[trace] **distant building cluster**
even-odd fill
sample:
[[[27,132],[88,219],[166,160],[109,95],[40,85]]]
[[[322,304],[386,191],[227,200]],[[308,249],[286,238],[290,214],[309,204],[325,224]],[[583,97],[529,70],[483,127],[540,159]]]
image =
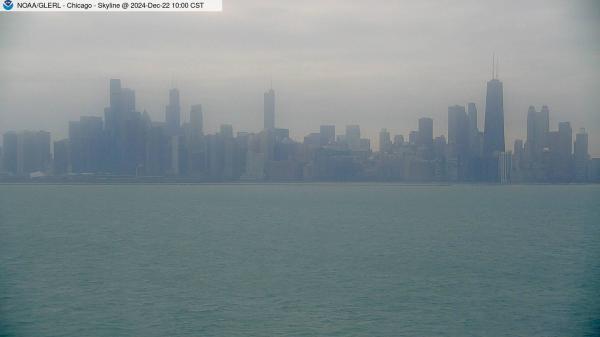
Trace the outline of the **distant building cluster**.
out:
[[[360,125],[347,125],[343,134],[337,134],[335,125],[321,125],[319,132],[306,135],[302,142],[291,140],[288,129],[276,128],[275,92],[272,88],[264,94],[264,129],[258,133],[234,132],[231,125],[221,125],[218,133],[204,134],[202,105],[191,105],[189,121],[182,123],[179,91],[171,88],[163,122],[152,121],[148,113],[137,111],[134,90],[122,87],[120,79],[111,79],[109,105],[104,111],[104,118],[88,116],[69,122],[69,138],[51,142],[51,134],[45,131],[6,132],[2,137],[0,179],[7,181],[29,179],[56,181],[88,181],[122,179],[149,181],[157,180],[210,182],[225,181],[391,181],[424,182],[563,183],[600,181],[600,158],[591,159],[588,150],[588,135],[583,129],[576,134],[574,145],[572,128],[569,122],[560,122],[556,131],[550,131],[548,107],[544,106],[539,111],[532,106],[527,113],[527,140],[516,140],[512,151],[505,151],[503,88],[501,80],[494,78],[487,83],[484,131],[479,131],[477,107],[474,103],[450,106],[448,110],[448,135],[434,137],[432,118],[419,118],[417,130],[410,132],[407,139],[402,135],[392,135],[384,128],[379,135],[379,152],[372,151],[369,139],[361,137]]]

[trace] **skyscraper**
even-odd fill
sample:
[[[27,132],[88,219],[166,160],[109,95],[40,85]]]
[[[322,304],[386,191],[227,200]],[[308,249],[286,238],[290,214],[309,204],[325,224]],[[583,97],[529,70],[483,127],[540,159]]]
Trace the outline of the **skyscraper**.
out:
[[[455,105],[448,107],[448,143],[451,148],[451,152],[454,156],[461,157],[466,157],[468,150],[469,128],[466,111],[464,106]]]
[[[512,154],[509,150],[508,152],[500,152],[498,155],[498,170],[499,182],[502,184],[509,184],[511,180],[512,164]]]
[[[433,119],[429,118],[420,118],[418,121],[418,126],[417,145],[422,145],[427,147],[431,147],[433,143]]]
[[[121,106],[124,112],[131,112],[135,111],[136,106],[135,101],[135,91],[131,89],[127,88],[122,88],[121,93]]]
[[[468,132],[468,138],[469,148],[471,156],[480,156],[480,137],[479,135],[477,110],[475,103],[468,103],[467,108]]]
[[[320,128],[320,144],[321,146],[334,144],[335,140],[335,125],[321,125]]]
[[[50,169],[51,154],[50,147],[50,142],[51,136],[49,132],[43,131],[23,131],[18,133],[14,132],[6,132],[3,139],[4,143],[3,162],[6,171],[15,175],[27,175],[33,172],[39,171],[46,172]]]
[[[409,139],[408,141],[410,145],[416,145],[417,143],[418,135],[418,131],[410,131],[409,134]]]
[[[2,161],[4,170],[9,173],[13,174],[17,174],[18,140],[18,134],[13,131],[8,131],[3,136],[3,159]]]
[[[273,130],[275,127],[275,93],[273,89],[268,90],[270,91],[264,93],[264,130]]]
[[[487,85],[485,119],[484,134],[483,156],[488,158],[493,157],[495,153],[504,152],[505,148],[504,121],[503,98],[503,86],[502,82],[495,78],[487,82]]]
[[[475,103],[468,103],[467,106],[467,116],[469,128],[469,130],[474,131],[478,131],[478,127],[477,110]]]
[[[79,121],[73,121],[69,122],[69,158],[72,172],[77,173],[94,173],[100,171],[102,167],[102,138],[103,133],[102,126],[102,118],[93,116],[81,116]]]
[[[571,126],[569,122],[560,122],[558,125],[558,132],[559,138],[558,143],[558,151],[557,158],[558,160],[556,164],[558,177],[561,181],[566,182],[570,181],[572,178],[572,147],[573,142],[572,137],[572,130]]]
[[[109,106],[105,110],[105,129],[111,132],[111,134],[115,134],[118,127],[119,120],[122,113],[122,96],[121,79],[110,79],[109,86]]]
[[[488,181],[498,181],[499,177],[498,158],[499,153],[504,152],[505,148],[504,120],[503,97],[503,83],[497,79],[496,68],[492,68],[492,79],[487,82],[486,102],[483,139],[482,160],[482,168],[483,178]]]
[[[194,134],[197,135],[201,135],[203,132],[203,116],[202,107],[200,104],[196,104],[191,106],[190,115],[190,124]]]
[[[529,107],[527,115],[527,134],[526,153],[530,162],[535,163],[541,162],[543,149],[548,146],[549,120],[549,111],[548,107],[544,105],[540,111],[536,111],[534,106]]]
[[[588,176],[589,153],[588,148],[588,135],[585,129],[580,129],[580,131],[576,134],[576,138],[574,146],[574,153],[575,175],[575,180],[579,182],[583,182],[587,180]]]
[[[53,175],[63,175],[69,173],[70,156],[69,155],[69,139],[63,139],[55,142],[53,147],[54,151],[53,162]]]
[[[448,107],[448,144],[451,157],[456,160],[457,168],[457,174],[456,178],[460,180],[465,180],[467,177],[469,152],[469,126],[466,112],[464,106],[457,105]]]
[[[167,128],[169,135],[175,135],[179,134],[181,123],[181,115],[180,108],[179,93],[178,89],[173,88],[169,92],[169,102],[165,110],[165,119]]]
[[[391,148],[392,145],[391,138],[390,134],[386,128],[382,129],[381,130],[379,134],[379,151],[383,153],[385,152],[389,152]]]
[[[346,129],[345,139],[350,150],[357,151],[360,149],[360,126],[358,125],[348,125],[347,124]]]

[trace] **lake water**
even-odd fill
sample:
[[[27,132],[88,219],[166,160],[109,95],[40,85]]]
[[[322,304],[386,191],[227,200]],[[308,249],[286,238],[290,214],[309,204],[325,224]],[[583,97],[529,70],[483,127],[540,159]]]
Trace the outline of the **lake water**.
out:
[[[42,185],[0,185],[0,336],[492,336],[591,336],[600,334],[600,186],[418,186],[371,184],[275,184],[271,185],[101,185],[68,186]]]

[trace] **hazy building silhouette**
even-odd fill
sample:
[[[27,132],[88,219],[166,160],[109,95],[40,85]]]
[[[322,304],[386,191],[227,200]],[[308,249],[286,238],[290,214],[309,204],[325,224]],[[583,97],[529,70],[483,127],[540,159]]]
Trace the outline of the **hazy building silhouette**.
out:
[[[166,175],[171,165],[171,149],[165,123],[154,123],[149,128],[147,137],[146,148],[145,174],[149,176],[162,176]]]
[[[391,150],[392,145],[390,133],[385,128],[381,130],[379,134],[379,151],[383,153],[388,152]]]
[[[456,105],[448,107],[448,140],[449,156],[456,160],[457,170],[457,180],[465,180],[467,176],[469,156],[469,125],[466,111],[464,106]]]
[[[360,126],[358,125],[347,125],[346,127],[345,140],[349,149],[353,151],[357,151],[360,150],[361,146],[361,141]]]
[[[476,104],[448,106],[448,143],[444,135],[433,138],[433,119],[419,118],[417,131],[410,132],[407,144],[402,135],[395,135],[393,145],[389,131],[384,128],[379,133],[379,154],[372,155],[370,138],[361,138],[360,125],[347,125],[345,133],[336,137],[334,125],[322,125],[319,132],[305,136],[303,145],[291,139],[289,129],[274,128],[274,91],[265,92],[265,129],[257,134],[241,132],[234,136],[233,125],[223,124],[215,135],[204,135],[203,111],[200,104],[190,106],[190,120],[181,125],[179,91],[171,89],[165,111],[165,122],[153,123],[148,112],[136,112],[135,91],[121,86],[121,80],[111,78],[109,88],[109,106],[105,108],[105,117],[85,116],[69,123],[69,138],[54,142],[54,157],[52,172],[56,175],[79,173],[125,175],[192,177],[200,181],[230,181],[240,179],[265,180],[339,180],[476,181],[482,178],[503,183],[535,181],[553,182],[586,181],[597,175],[589,156],[587,132],[577,133],[573,155],[571,124],[567,122],[560,122],[556,131],[549,131],[549,109],[544,105],[539,113],[531,106],[527,115],[527,142],[515,141],[513,153],[502,151],[503,136],[502,84],[495,78],[488,82],[486,108],[486,128],[484,133],[479,131]],[[6,132],[3,137],[2,162],[3,176],[38,177],[50,172],[52,160],[50,152],[50,134],[46,132]],[[89,179],[87,174],[74,179]]]
[[[203,134],[203,118],[202,105],[198,104],[194,105],[192,105],[190,111],[190,125],[192,130],[194,134],[200,135]]]
[[[527,115],[527,138],[526,149],[528,160],[534,163],[539,163],[542,159],[542,155],[543,151],[548,145],[549,121],[549,110],[547,106],[543,106],[541,111],[536,111],[534,106],[530,106]]]
[[[181,116],[180,97],[179,90],[175,88],[169,90],[169,102],[165,108],[165,119],[168,135],[177,135],[180,133],[181,121]]]
[[[558,125],[557,137],[558,136],[555,153],[553,156],[553,163],[554,177],[557,181],[564,182],[568,182],[572,180],[573,172],[573,160],[572,147],[573,149],[572,129],[569,122],[560,122]]]
[[[394,147],[399,147],[404,146],[405,142],[404,137],[403,135],[395,135],[394,138]]]
[[[321,125],[320,128],[320,143],[322,146],[326,145],[330,145],[334,143],[335,141],[335,126],[333,125]]]
[[[43,131],[29,131],[13,132],[9,131],[3,135],[3,156],[2,161],[5,171],[12,175],[25,176],[35,172],[49,172],[51,160],[51,137],[49,132]]]
[[[482,138],[479,131],[478,126],[478,116],[477,109],[475,103],[468,103],[467,108],[468,134],[469,151],[471,156],[477,156],[481,155],[482,147]]]
[[[468,139],[469,133],[467,115],[464,106],[455,105],[448,107],[448,144],[451,148],[452,154],[458,157],[465,157],[468,152]]]
[[[76,173],[94,173],[102,170],[102,163],[104,159],[103,136],[103,122],[101,117],[89,116],[82,116],[79,121],[73,121],[69,122],[69,158],[71,166],[71,172]]]
[[[3,156],[2,161],[4,170],[9,173],[15,175],[17,174],[17,170],[18,144],[18,136],[17,132],[10,131],[3,134],[3,150],[2,154]]]
[[[497,79],[493,79],[487,82],[486,104],[485,119],[484,136],[483,155],[490,158],[496,152],[504,152],[505,148],[504,120],[503,97],[503,87],[502,82]]]
[[[64,138],[63,140],[55,141],[53,145],[53,175],[64,175],[69,173],[70,169],[69,140]]]
[[[500,152],[498,155],[498,165],[499,173],[498,171],[499,181],[502,184],[508,184],[511,182],[512,162],[512,154],[509,150],[508,152]]]
[[[433,143],[433,119],[424,117],[418,120],[418,124],[417,145],[425,146],[430,149]]]
[[[504,115],[503,102],[503,83],[496,78],[494,78],[487,82],[486,101],[483,142],[483,152],[482,150],[484,176],[487,181],[498,181],[498,154],[505,151]]]
[[[408,141],[410,145],[416,145],[418,140],[418,131],[410,131],[409,134],[409,139]]]
[[[189,174],[193,176],[200,176],[205,172],[206,166],[206,148],[204,140],[203,119],[203,113],[201,104],[191,105],[190,116],[190,127],[189,133],[186,138],[187,140],[186,144],[187,148],[187,164],[186,166]]]
[[[588,175],[589,158],[588,141],[588,135],[585,129],[580,129],[580,131],[576,134],[576,138],[574,146],[574,154],[575,176],[575,181],[582,182],[587,181]]]

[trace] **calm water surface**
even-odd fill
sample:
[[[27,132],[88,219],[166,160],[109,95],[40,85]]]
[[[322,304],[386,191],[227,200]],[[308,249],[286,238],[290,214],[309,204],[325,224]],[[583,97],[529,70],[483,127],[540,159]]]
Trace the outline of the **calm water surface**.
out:
[[[152,185],[102,186],[0,185],[0,336],[591,336],[600,334],[600,186],[415,186],[364,184],[295,185]]]

